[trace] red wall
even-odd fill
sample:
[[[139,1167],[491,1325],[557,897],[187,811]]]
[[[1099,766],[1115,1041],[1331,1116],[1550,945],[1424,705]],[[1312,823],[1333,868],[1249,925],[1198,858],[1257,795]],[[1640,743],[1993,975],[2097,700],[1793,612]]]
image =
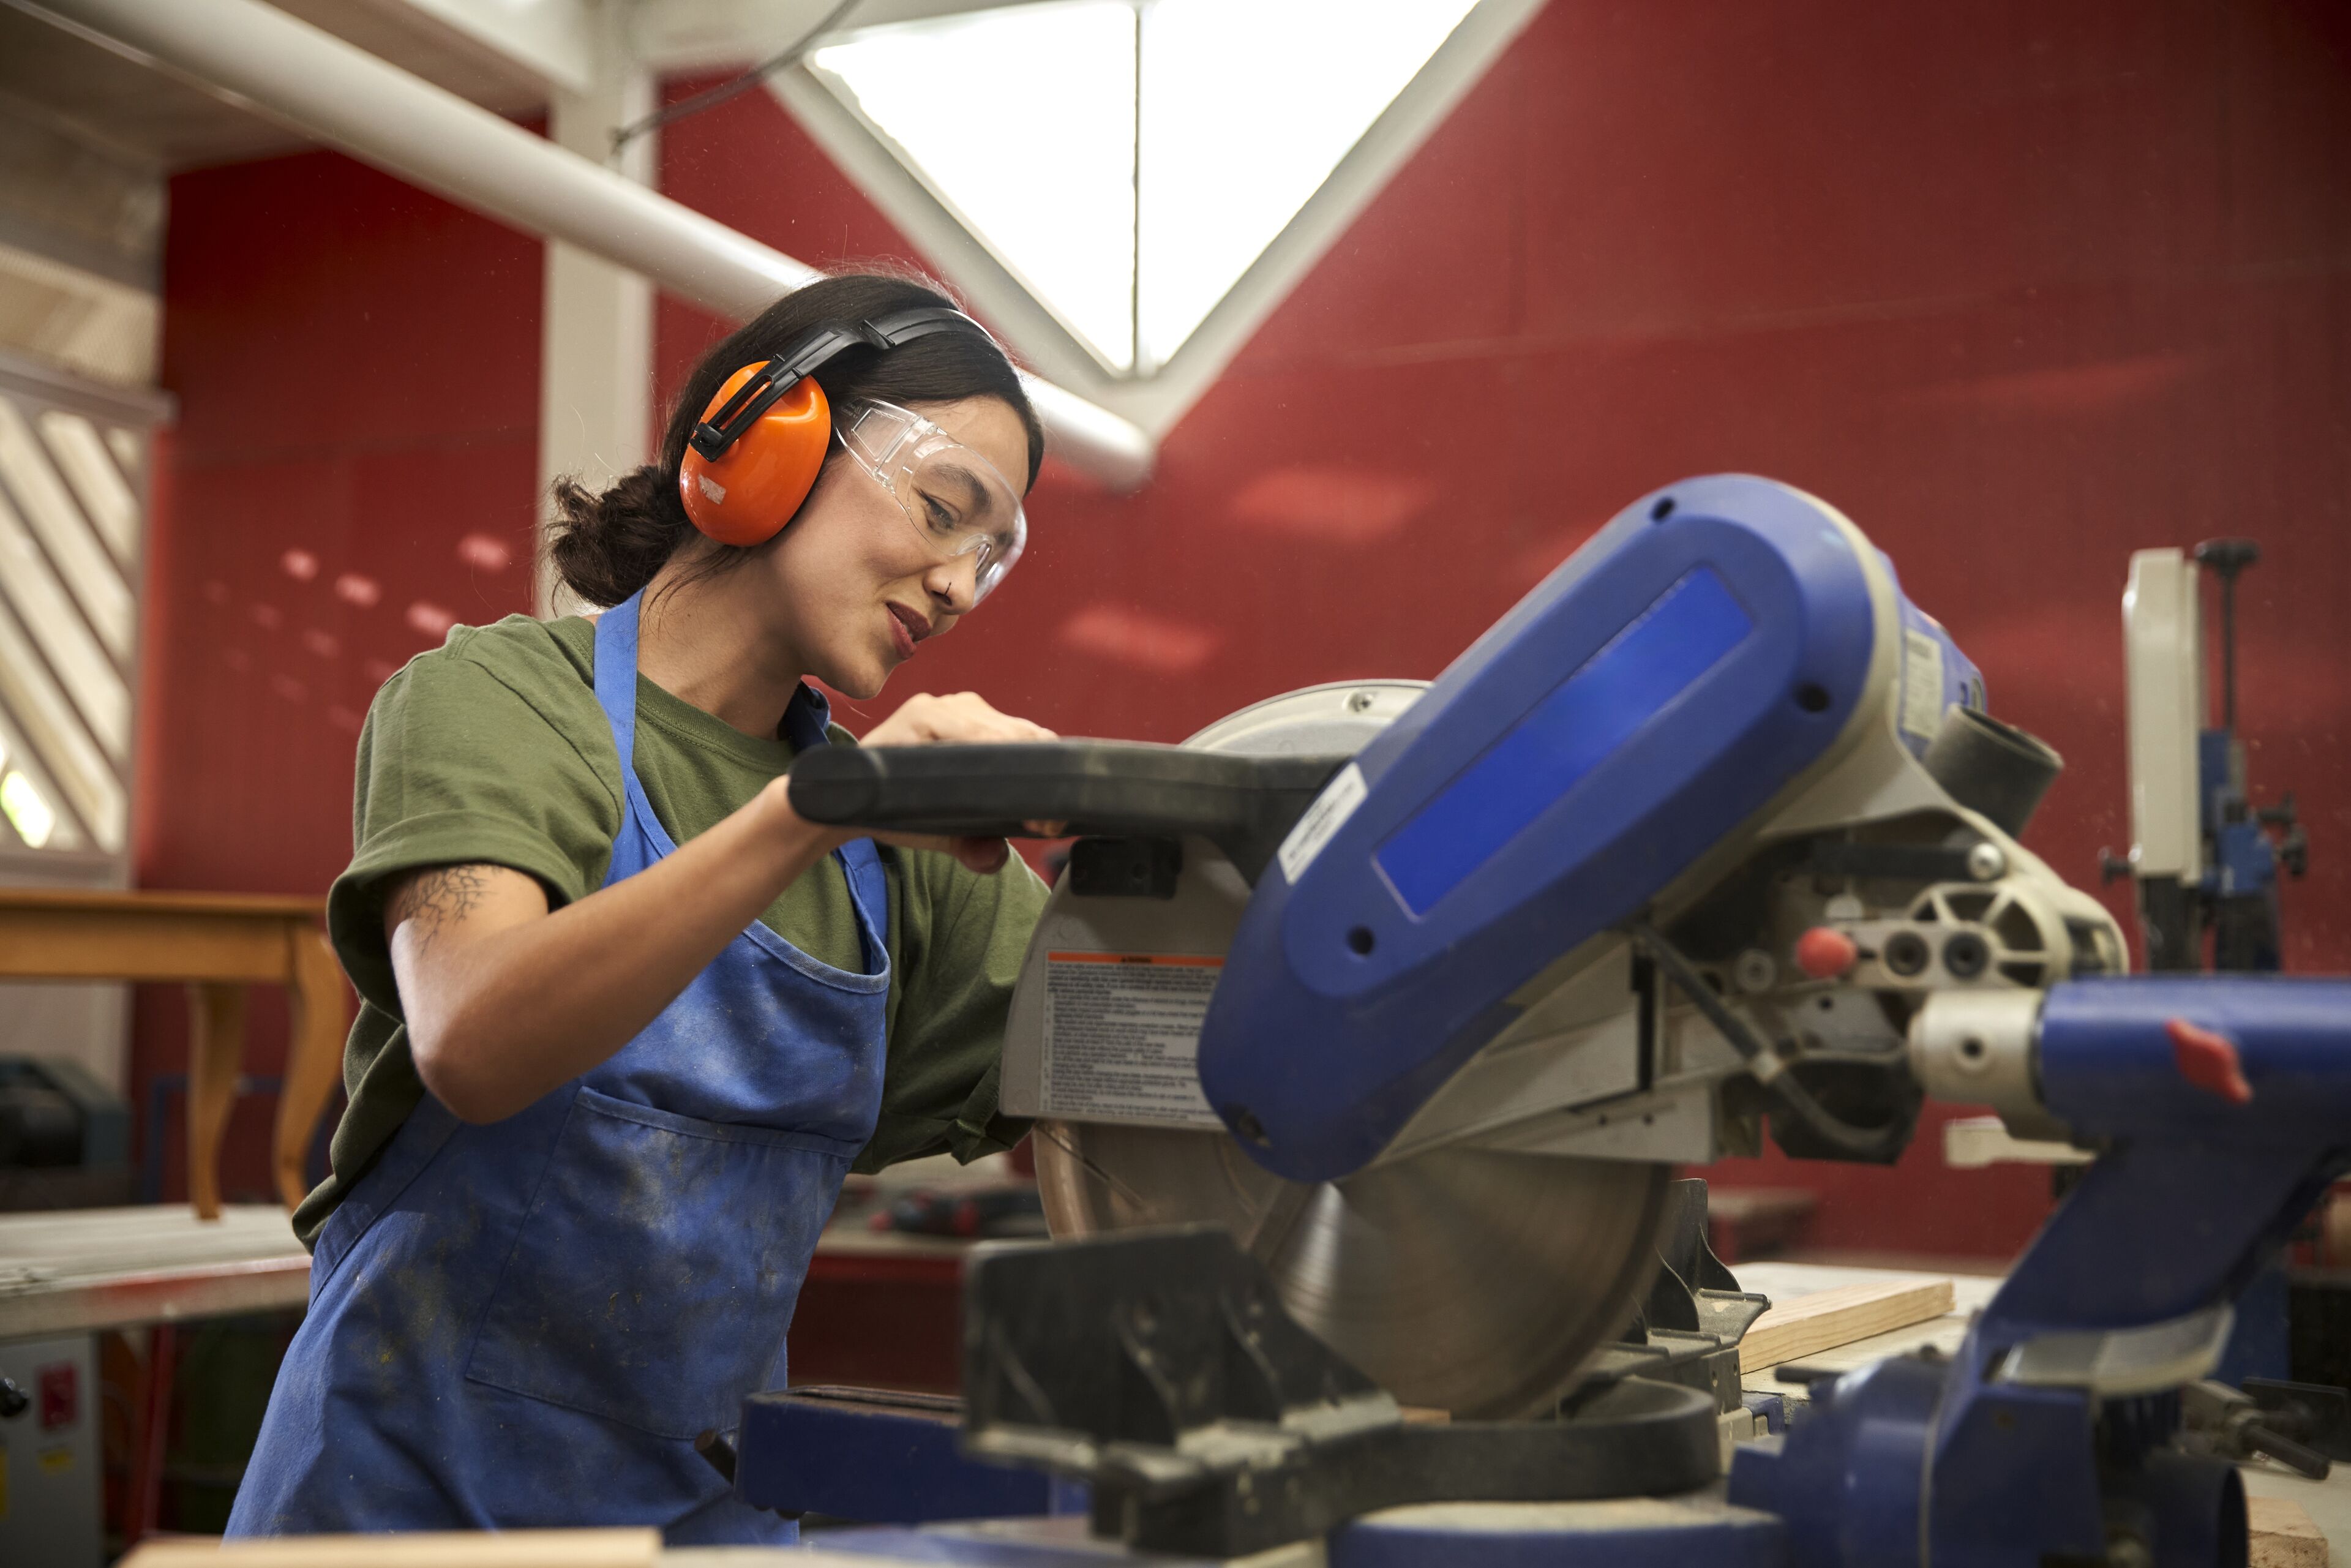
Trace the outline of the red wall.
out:
[[[2351,968],[2351,661],[2335,612],[2351,580],[2351,20],[2316,0],[1948,5],[1554,1],[1166,439],[1153,485],[1122,500],[1051,465],[1033,500],[1030,553],[988,609],[906,671],[869,720],[911,690],[971,687],[1062,731],[1172,739],[1251,699],[1316,680],[1432,674],[1627,498],[1682,475],[1744,468],[1801,484],[1844,507],[1900,562],[1906,585],[1984,664],[1997,711],[2050,737],[2070,762],[2030,841],[2069,877],[2094,882],[2098,847],[2126,844],[2118,601],[2128,551],[2235,531],[2262,538],[2270,556],[2249,581],[2242,670],[2256,789],[2299,791],[2315,843],[2310,881],[2286,891],[2291,964]],[[447,549],[468,528],[519,530],[528,516],[537,269],[532,248],[332,159],[261,164],[175,182],[166,364],[184,408],[172,545],[236,507],[235,617],[264,586],[293,607],[275,557],[317,526],[289,516],[275,477],[319,462],[355,479],[364,421],[330,414],[334,454],[287,452],[258,428],[273,367],[312,362],[350,329],[354,276],[389,279],[412,319],[395,340],[405,444],[371,471],[372,500],[411,531],[414,592],[482,616]],[[340,863],[347,737],[295,754],[267,689],[220,667],[208,626],[259,635],[200,597],[214,570],[159,571],[164,617],[186,617],[191,679],[154,753],[186,766],[191,809],[162,808],[141,864],[151,882],[319,887]],[[665,132],[665,190],[820,266],[909,251],[766,95],[752,94]],[[1827,1195],[1813,1239],[1845,1249],[1991,1254],[2012,1249],[2045,1209],[2041,1172],[1944,1173],[1932,1129],[1892,1173],[1767,1159],[1716,1166],[1715,1180],[1809,1186]],[[251,259],[246,226],[291,211],[306,181],[338,216],[301,256]],[[657,355],[666,387],[716,330],[705,317],[665,305]],[[323,265],[342,268],[340,291],[296,307]],[[258,790],[239,789],[245,759],[284,755]],[[232,290],[257,265],[282,284]]]
[[[335,154],[318,153],[185,173],[172,179],[165,262],[164,380],[181,405],[167,447],[168,494],[151,535],[137,876],[144,886],[322,894],[350,856],[353,741],[377,685],[456,620],[475,622],[528,609],[537,437],[541,246]],[[141,989],[131,1073],[141,1107],[152,1074],[184,1071],[184,1006],[175,988]],[[268,1102],[242,1103],[232,1126],[227,1182],[230,1194],[267,1195]],[[248,1073],[279,1071],[285,1040],[282,1002],[257,995],[246,1055]],[[174,1126],[164,1169],[176,1194],[182,1160]]]

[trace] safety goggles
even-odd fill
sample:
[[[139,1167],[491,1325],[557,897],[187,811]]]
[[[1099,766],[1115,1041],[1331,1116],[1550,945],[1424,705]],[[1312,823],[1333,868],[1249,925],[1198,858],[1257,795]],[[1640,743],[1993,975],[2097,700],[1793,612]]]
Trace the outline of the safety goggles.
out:
[[[845,451],[893,497],[918,535],[942,562],[975,556],[974,605],[986,598],[1014,565],[1025,547],[1026,517],[1018,493],[991,463],[921,415],[886,402],[864,403],[837,434]]]

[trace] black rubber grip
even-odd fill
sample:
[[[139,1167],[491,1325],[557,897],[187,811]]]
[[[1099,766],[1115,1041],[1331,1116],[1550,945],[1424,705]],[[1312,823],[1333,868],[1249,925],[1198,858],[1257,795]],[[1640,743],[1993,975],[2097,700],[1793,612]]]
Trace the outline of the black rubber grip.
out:
[[[997,745],[935,745],[891,747],[828,747],[794,760],[789,790],[794,810],[807,820],[836,826],[962,836],[1022,836],[1030,821],[1062,822],[1071,835],[1201,837],[1217,844],[1252,883],[1296,821],[1349,758],[1344,756],[1245,757],[1145,743],[1082,740]]]

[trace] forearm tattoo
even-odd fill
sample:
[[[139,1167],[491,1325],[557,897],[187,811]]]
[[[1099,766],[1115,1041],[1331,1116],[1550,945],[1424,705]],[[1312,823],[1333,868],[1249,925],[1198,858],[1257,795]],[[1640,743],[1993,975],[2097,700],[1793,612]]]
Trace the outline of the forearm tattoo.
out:
[[[443,929],[464,921],[484,900],[493,867],[476,862],[428,868],[413,874],[400,885],[386,906],[390,925],[395,929],[403,923],[415,922],[420,947],[428,946]]]

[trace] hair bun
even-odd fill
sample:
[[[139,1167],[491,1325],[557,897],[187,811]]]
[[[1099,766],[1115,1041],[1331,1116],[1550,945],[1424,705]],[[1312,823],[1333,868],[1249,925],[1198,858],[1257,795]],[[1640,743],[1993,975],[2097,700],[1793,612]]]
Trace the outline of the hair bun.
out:
[[[592,494],[571,478],[558,479],[552,492],[555,515],[550,557],[564,583],[581,599],[601,607],[618,604],[647,585],[693,529],[667,470],[655,464],[628,471],[600,495]]]

